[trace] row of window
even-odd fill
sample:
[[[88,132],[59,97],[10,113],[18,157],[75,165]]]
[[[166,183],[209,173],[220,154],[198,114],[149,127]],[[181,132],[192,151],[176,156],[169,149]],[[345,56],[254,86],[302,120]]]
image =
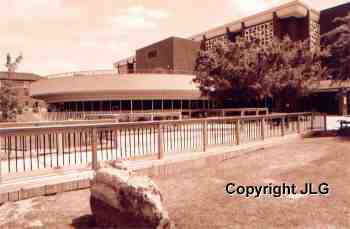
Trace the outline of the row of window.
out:
[[[126,101],[125,100],[121,101],[106,101],[84,102],[69,102],[61,104],[57,103],[49,105],[51,110],[72,111],[106,111],[133,110],[152,110],[150,109],[159,110],[164,109],[168,110],[175,109],[198,109],[212,107],[212,102],[201,100],[163,100],[165,101],[157,100],[135,100],[131,102],[130,100]]]

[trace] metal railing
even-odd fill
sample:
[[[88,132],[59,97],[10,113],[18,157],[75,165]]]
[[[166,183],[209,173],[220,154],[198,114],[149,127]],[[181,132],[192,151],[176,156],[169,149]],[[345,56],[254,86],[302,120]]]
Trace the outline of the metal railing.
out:
[[[91,76],[108,75],[118,75],[118,73],[116,70],[110,69],[106,69],[108,70],[94,70],[78,71],[61,73],[48,75],[44,77],[51,79],[52,78],[75,77],[73,76]]]
[[[101,70],[91,70],[79,71],[67,72],[55,74],[46,75],[45,77],[48,78],[61,78],[65,77],[84,76],[94,76],[109,75],[113,75],[132,74],[167,74],[194,75],[195,73],[194,71],[184,70],[176,69],[178,70],[156,69],[139,69],[132,71],[134,72],[126,73],[121,73],[116,69],[103,69]]]
[[[48,121],[69,120],[84,120],[88,118],[88,116],[108,115],[137,114],[149,114],[155,114],[153,115],[160,114],[166,112],[176,113],[180,113],[184,116],[192,117],[192,114],[197,114],[199,113],[204,115],[215,116],[220,116],[225,117],[223,116],[242,115],[240,116],[249,115],[261,115],[261,114],[265,115],[269,113],[268,108],[231,108],[227,109],[172,109],[154,110],[150,110],[116,111],[83,111],[61,112],[48,112],[43,114],[43,119]]]
[[[295,113],[293,114],[257,116],[213,118],[186,120],[151,122],[79,124],[33,127],[0,128],[1,149],[0,178],[7,178],[36,171],[63,168],[75,168],[79,167],[90,168],[96,168],[97,162],[102,161],[151,157],[160,159],[167,155],[185,152],[205,151],[210,147],[228,145],[232,147],[250,142],[313,130],[324,129],[326,125],[326,115],[311,113]]]

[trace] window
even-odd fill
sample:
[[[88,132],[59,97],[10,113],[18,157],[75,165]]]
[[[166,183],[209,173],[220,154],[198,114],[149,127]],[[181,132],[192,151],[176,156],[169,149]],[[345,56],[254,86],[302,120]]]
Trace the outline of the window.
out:
[[[157,50],[152,50],[154,51],[150,51],[148,54],[148,57],[149,59],[157,57]]]

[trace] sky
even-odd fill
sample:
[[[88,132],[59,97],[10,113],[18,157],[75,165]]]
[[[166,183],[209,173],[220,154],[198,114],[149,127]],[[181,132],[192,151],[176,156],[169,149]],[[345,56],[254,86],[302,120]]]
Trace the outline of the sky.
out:
[[[4,66],[7,52],[15,57],[22,52],[24,57],[17,70],[21,72],[32,72],[43,75],[83,70],[106,69],[112,69],[113,62],[134,55],[136,49],[140,48],[171,36],[186,37],[193,35],[235,20],[267,9],[289,1],[289,0],[166,0],[0,0],[2,12],[2,19],[0,23],[1,36],[0,41],[0,70],[7,70]],[[305,3],[319,10],[347,2],[350,0],[304,0]]]

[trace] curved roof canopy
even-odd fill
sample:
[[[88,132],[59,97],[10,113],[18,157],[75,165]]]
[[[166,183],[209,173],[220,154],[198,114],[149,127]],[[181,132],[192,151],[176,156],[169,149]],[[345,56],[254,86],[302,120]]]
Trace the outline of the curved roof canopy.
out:
[[[204,99],[197,85],[192,82],[194,75],[160,74],[123,74],[121,75],[110,75],[88,76],[75,76],[58,78],[44,79],[32,84],[31,89],[31,97],[44,100],[49,103],[71,101],[123,100],[170,99]]]

